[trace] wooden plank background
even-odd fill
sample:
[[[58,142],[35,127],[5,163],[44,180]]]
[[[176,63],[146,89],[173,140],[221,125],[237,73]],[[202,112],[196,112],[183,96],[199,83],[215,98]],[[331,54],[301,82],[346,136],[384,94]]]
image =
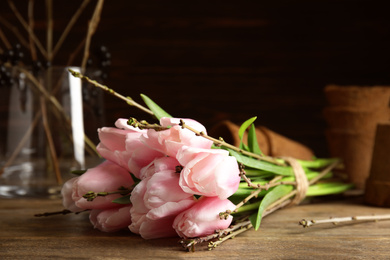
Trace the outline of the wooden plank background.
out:
[[[310,146],[318,156],[327,156],[327,148],[324,133],[326,125],[321,112],[326,103],[323,93],[324,86],[330,83],[348,85],[389,85],[390,37],[390,19],[382,1],[318,0],[280,1],[137,1],[118,0],[105,2],[101,21],[97,32],[93,39],[93,47],[103,44],[109,48],[112,58],[109,76],[105,83],[125,95],[131,96],[140,102],[139,93],[148,95],[174,116],[195,118],[208,127],[223,119],[229,119],[238,124],[253,116],[258,116],[257,124],[266,126],[273,130]],[[85,34],[86,24],[92,13],[94,0],[80,20],[54,64],[62,64],[69,56]],[[106,125],[112,125],[117,117],[133,117],[149,119],[141,113],[107,95],[105,102],[107,117]],[[81,1],[54,1],[55,11],[55,40]],[[36,30],[43,39],[45,26],[44,1],[36,0]],[[0,1],[0,14],[8,19],[14,19],[6,1]],[[27,1],[17,1],[21,11],[25,13]]]

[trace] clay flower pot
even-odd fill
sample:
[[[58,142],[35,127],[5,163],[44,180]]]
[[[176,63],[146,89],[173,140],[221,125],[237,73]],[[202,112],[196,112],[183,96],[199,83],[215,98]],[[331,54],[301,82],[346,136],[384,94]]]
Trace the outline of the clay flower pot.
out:
[[[378,206],[383,206],[390,207],[390,162],[389,158],[390,150],[390,123],[382,123],[384,124],[379,124],[376,133],[375,142],[373,150],[372,163],[370,169],[370,174],[366,184],[365,195],[365,201],[370,204]]]
[[[334,130],[327,130],[326,135],[329,151],[332,157],[342,158],[344,163],[345,169],[348,179],[351,183],[355,184],[357,189],[364,189],[366,179],[368,178],[370,169],[373,145],[373,136],[369,134],[350,131]]]
[[[390,86],[347,86],[329,85],[325,87],[324,92],[329,106],[334,107],[355,107],[363,109],[368,109],[381,108],[388,107],[390,98]]]
[[[375,133],[377,124],[379,122],[388,121],[390,118],[390,110],[387,106],[381,109],[368,109],[364,107],[344,107],[336,106],[334,107],[327,107],[323,109],[323,114],[326,121],[328,125],[329,129],[348,130],[356,132],[371,134]]]
[[[364,189],[366,180],[369,175],[373,148],[376,129],[379,122],[388,122],[390,118],[389,99],[390,101],[390,87],[380,86],[365,87],[351,86],[344,86],[328,85],[324,90],[329,106],[323,109],[323,115],[328,125],[326,132],[326,136],[329,150],[331,156],[343,159],[345,167],[345,172],[348,176],[350,182],[354,183],[358,189]]]

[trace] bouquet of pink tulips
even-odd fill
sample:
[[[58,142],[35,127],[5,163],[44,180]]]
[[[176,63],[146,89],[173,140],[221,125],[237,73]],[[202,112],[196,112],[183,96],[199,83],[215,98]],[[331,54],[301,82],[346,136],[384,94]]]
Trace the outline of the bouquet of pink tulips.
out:
[[[272,158],[261,153],[254,132],[254,118],[249,119],[241,127],[238,134],[242,139],[246,131],[248,137],[238,148],[226,143],[221,138],[215,139],[207,135],[205,127],[196,120],[173,118],[147,97],[142,95],[148,108],[141,106],[130,99],[123,97],[104,86],[94,82],[96,86],[106,90],[154,115],[160,121],[156,124],[134,119],[118,119],[114,127],[104,127],[98,130],[100,142],[97,147],[97,152],[106,160],[101,164],[84,172],[79,176],[72,178],[64,184],[62,191],[64,205],[70,212],[79,212],[88,210],[91,223],[99,230],[110,232],[126,228],[146,239],[179,236],[184,247],[192,250],[196,244],[207,242],[210,250],[229,238],[251,228],[258,229],[262,218],[268,214],[289,204],[296,204],[306,197],[340,193],[346,191],[352,185],[332,180],[332,171],[340,162],[335,159],[314,159],[310,161],[304,161],[291,158]],[[76,76],[89,81],[84,75],[72,72]]]

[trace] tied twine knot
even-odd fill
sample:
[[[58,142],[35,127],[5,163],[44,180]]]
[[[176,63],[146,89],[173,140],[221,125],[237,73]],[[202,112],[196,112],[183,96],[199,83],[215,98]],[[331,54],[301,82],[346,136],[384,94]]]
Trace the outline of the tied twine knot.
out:
[[[296,194],[295,196],[290,203],[290,205],[296,205],[300,203],[305,197],[309,186],[309,183],[306,175],[305,172],[302,167],[296,159],[289,157],[283,157],[283,158],[292,168],[295,176],[296,186]]]

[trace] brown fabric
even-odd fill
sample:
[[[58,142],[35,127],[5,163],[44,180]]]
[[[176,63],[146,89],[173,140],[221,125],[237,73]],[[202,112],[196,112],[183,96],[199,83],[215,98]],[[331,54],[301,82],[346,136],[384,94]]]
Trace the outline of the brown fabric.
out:
[[[312,160],[314,156],[312,150],[302,144],[283,136],[263,126],[258,126],[260,127],[256,127],[256,135],[260,149],[266,155],[276,157],[292,157],[297,159],[308,160]],[[209,135],[216,138],[222,137],[224,141],[233,145],[239,146],[240,142],[239,135],[238,137],[239,126],[235,124],[228,120],[224,120],[226,121],[222,121],[210,129]],[[247,135],[245,132],[243,141],[246,145]]]

